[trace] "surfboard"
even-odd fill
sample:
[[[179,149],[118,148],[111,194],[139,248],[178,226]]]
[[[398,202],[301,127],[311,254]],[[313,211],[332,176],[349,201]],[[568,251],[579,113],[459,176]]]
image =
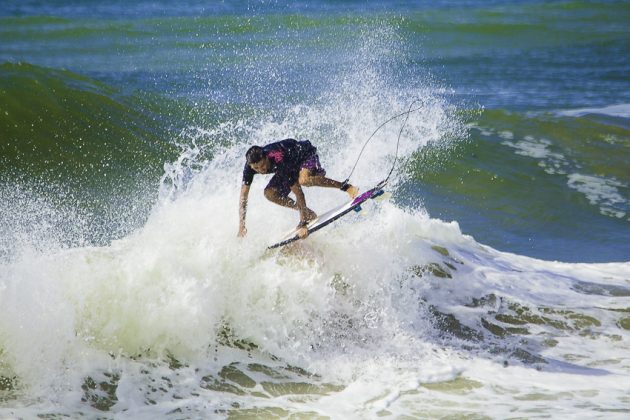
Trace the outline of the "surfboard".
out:
[[[381,182],[375,187],[362,193],[352,200],[328,211],[320,215],[309,223],[306,227],[308,229],[309,235],[317,231],[352,211],[361,212],[361,204],[370,199],[376,198],[384,193],[383,187],[385,186],[385,182]],[[278,242],[268,247],[268,249],[272,249],[284,246],[300,239],[297,233],[299,229],[297,228],[289,232]]]

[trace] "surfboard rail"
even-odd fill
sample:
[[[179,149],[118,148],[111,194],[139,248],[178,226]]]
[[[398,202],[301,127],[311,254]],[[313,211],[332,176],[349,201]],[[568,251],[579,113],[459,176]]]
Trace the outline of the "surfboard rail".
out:
[[[352,211],[360,211],[360,205],[369,199],[373,199],[383,194],[386,182],[383,181],[373,188],[364,192],[352,200],[321,215],[309,223],[306,227],[309,233],[309,235],[319,230]],[[273,249],[278,248],[298,240],[300,239],[297,233],[298,229],[297,228],[290,232],[280,241],[268,247],[267,249]]]

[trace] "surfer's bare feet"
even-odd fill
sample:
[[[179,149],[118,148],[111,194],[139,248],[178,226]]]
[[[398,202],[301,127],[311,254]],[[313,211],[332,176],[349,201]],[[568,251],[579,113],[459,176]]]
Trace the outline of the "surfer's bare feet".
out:
[[[302,220],[298,225],[296,229],[297,229],[296,234],[298,238],[303,239],[307,237],[309,233],[307,226],[309,222],[308,220]]]
[[[353,199],[358,195],[359,191],[360,190],[356,187],[350,184],[346,190],[352,200]]]
[[[312,210],[307,208],[305,211],[305,220],[307,223],[317,218],[317,214],[313,211]]]

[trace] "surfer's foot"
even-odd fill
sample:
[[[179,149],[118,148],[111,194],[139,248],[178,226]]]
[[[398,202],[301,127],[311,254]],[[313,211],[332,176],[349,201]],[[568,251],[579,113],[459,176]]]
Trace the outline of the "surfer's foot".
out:
[[[305,220],[307,223],[317,218],[317,214],[313,211],[310,209],[306,209],[305,214]]]
[[[297,225],[296,230],[297,228],[296,235],[301,239],[303,239],[307,237],[309,233],[307,226],[310,221],[314,220],[317,216],[312,210],[308,209],[307,210],[307,216],[313,216],[312,218],[308,218],[305,220],[301,220],[299,224]]]
[[[355,199],[359,192],[359,189],[356,187],[352,185],[349,185],[347,189],[345,190],[349,195],[351,199]]]
[[[305,227],[301,227],[296,233],[297,236],[301,239],[308,237],[309,233],[307,228]]]

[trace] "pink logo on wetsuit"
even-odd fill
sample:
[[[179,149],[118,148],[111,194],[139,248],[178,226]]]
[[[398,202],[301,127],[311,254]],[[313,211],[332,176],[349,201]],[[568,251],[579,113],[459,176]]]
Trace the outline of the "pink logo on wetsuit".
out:
[[[284,154],[282,150],[274,150],[267,153],[267,156],[271,159],[277,164],[281,162],[283,159]]]

